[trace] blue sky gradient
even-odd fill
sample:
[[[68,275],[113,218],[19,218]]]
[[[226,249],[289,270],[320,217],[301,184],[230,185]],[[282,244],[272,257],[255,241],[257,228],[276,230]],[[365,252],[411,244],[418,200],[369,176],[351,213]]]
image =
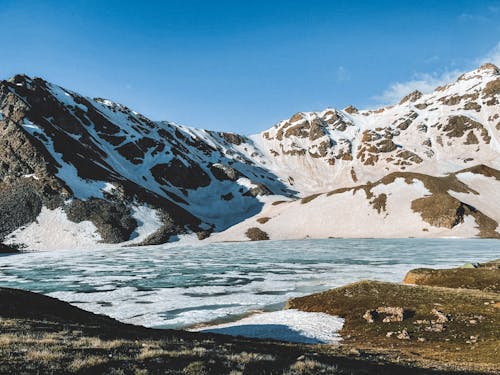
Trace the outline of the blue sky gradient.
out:
[[[350,104],[363,108],[394,100],[400,92],[424,85],[431,85],[458,72],[475,68],[482,60],[500,55],[500,1],[282,1],[93,1],[24,1],[0,0],[0,29],[3,36],[0,51],[1,78],[7,78],[17,73],[39,76],[85,95],[105,97],[124,104],[156,120],[170,120],[192,126],[250,134],[263,130],[299,111],[321,110],[328,106],[342,108]]]

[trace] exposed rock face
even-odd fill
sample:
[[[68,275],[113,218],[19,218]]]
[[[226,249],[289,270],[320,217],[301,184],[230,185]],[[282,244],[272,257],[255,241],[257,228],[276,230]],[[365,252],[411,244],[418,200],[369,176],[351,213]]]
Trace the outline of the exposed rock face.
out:
[[[232,133],[222,132],[220,133],[219,133],[221,137],[225,139],[227,141],[235,145],[241,145],[242,143],[246,142],[246,139],[240,135]]]
[[[86,201],[74,200],[65,207],[68,219],[77,223],[87,220],[92,222],[97,228],[104,242],[109,243],[117,243],[127,241],[134,230],[137,226],[136,220],[131,217],[130,211],[124,203],[120,202],[113,202],[101,199],[92,198]]]
[[[0,243],[0,254],[10,254],[19,252],[19,250],[17,248]]]
[[[186,232],[183,228],[176,225],[174,221],[170,217],[168,213],[160,211],[162,218],[163,225],[156,231],[148,236],[144,241],[139,244],[144,245],[156,245],[161,244],[166,242],[173,236],[178,234],[182,234]],[[201,231],[200,233],[207,233],[207,238],[209,234],[209,231]]]
[[[454,116],[450,117],[448,123],[443,126],[442,129],[448,137],[457,138],[463,137],[466,132],[471,132],[475,129],[479,130],[480,133],[485,143],[489,143],[491,138],[488,133],[486,129],[479,123],[465,116]]]
[[[363,316],[364,319],[369,323],[374,323],[376,319],[381,319],[383,323],[402,322],[404,318],[409,316],[414,313],[410,310],[406,310],[402,307],[381,306],[376,309],[372,310],[367,310]]]
[[[227,165],[219,164],[214,164],[210,166],[210,169],[215,178],[216,178],[221,181],[227,180],[235,182],[240,177],[240,173],[233,168]]]
[[[423,95],[423,93],[418,90],[416,90],[406,96],[401,100],[399,104],[403,104],[407,102],[414,102],[421,98]]]
[[[351,114],[355,113],[359,113],[359,110],[355,107],[351,105],[350,105],[344,109],[345,112]]]
[[[29,184],[19,184],[21,183],[3,187],[0,191],[0,242],[4,239],[5,236],[22,226],[34,222],[41,211],[42,205],[42,201],[35,188]]]
[[[157,182],[161,184],[170,184],[176,187],[191,189],[208,186],[211,181],[207,173],[195,163],[189,163],[189,165],[185,165],[180,159],[173,159],[170,163],[166,164],[161,163],[156,165],[150,170],[152,175]]]
[[[498,156],[498,143],[500,139],[497,128],[500,103],[495,102],[500,95],[496,88],[500,75],[497,68],[492,65],[486,65],[477,70],[467,73],[454,83],[438,88],[434,92],[426,94],[416,91],[403,98],[399,104],[375,110],[357,111],[349,107],[341,111],[327,109],[321,112],[299,113],[269,129],[262,138],[262,144],[270,150],[275,150],[279,155],[274,156],[283,163],[275,173],[293,177],[296,189],[302,192],[307,189],[307,194],[315,193],[308,186],[321,186],[324,191],[353,181],[349,174],[351,167],[355,168],[359,182],[381,177],[389,172],[418,170],[433,175],[437,168],[449,173],[461,168],[452,169],[448,163],[456,163],[465,167],[465,163],[480,164],[495,160]],[[324,169],[331,172],[315,175],[315,171]],[[315,124],[321,124],[321,133],[317,133]]]

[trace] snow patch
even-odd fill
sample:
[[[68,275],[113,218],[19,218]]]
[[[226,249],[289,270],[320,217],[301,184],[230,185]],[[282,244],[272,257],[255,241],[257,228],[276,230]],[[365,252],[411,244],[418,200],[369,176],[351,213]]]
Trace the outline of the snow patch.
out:
[[[26,178],[32,178],[36,180],[39,180],[39,176],[38,178],[35,173],[31,174],[26,174],[21,177]]]
[[[419,213],[412,211],[411,202],[430,193],[421,181],[414,179],[411,184],[406,183],[404,178],[396,178],[391,184],[380,184],[372,188],[373,197],[368,198],[364,190],[348,191],[331,195],[323,194],[305,203],[300,200],[275,205],[271,204],[266,204],[260,213],[220,233],[214,234],[206,241],[210,242],[231,241],[242,241],[249,240],[245,233],[250,227],[257,227],[267,233],[272,240],[339,237],[352,238],[368,237],[379,238],[432,237],[447,237],[451,236],[466,237],[474,237],[478,233],[474,220],[470,218],[452,229],[434,227],[423,221]],[[382,194],[386,194],[385,208],[379,207],[380,213],[373,204],[373,200]],[[263,225],[256,220],[262,217],[270,217]]]
[[[471,205],[499,223],[500,223],[500,205],[497,203],[500,202],[500,182],[494,177],[488,177],[481,174],[476,174],[469,172],[457,174],[457,178],[468,185],[471,189],[481,193],[478,195],[471,193],[459,193],[451,190],[447,192],[452,196],[467,204]]]
[[[195,329],[195,331],[207,332],[246,337],[266,339],[272,339],[286,341],[312,344],[319,343],[340,343],[341,337],[338,333],[342,327],[344,322],[343,318],[322,313],[305,312],[291,309],[287,310],[255,314],[235,322],[233,322]]]
[[[133,211],[132,216],[136,220],[138,225],[131,237],[133,243],[139,243],[143,241],[150,235],[157,231],[162,226],[162,222],[158,215],[158,211],[147,206],[143,205],[144,206],[134,206],[131,211]]]
[[[62,208],[51,210],[43,206],[41,212],[35,222],[16,230],[7,236],[5,243],[10,244],[20,244],[28,246],[24,250],[34,250],[41,251],[71,249],[85,249],[98,247],[98,243],[101,239],[94,224],[89,221],[84,221],[77,223],[70,221]]]

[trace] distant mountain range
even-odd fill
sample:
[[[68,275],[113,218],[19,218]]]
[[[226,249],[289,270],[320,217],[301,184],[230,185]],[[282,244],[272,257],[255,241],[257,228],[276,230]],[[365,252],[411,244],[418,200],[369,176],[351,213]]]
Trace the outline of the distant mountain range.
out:
[[[259,134],[249,136],[192,128],[165,121],[156,122],[122,105],[103,99],[85,97],[41,79],[18,75],[0,83],[0,243],[36,250],[122,245],[157,244],[174,241],[185,236],[212,241],[346,237],[500,237],[500,70],[492,64],[486,64],[427,95],[414,91],[395,105],[375,110],[359,110],[351,105],[343,110],[327,109],[321,112],[300,112]]]

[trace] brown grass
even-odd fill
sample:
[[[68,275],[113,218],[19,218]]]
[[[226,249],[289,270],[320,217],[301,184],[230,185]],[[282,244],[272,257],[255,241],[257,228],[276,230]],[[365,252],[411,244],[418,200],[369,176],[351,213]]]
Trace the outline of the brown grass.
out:
[[[488,293],[476,290],[453,289],[422,286],[411,286],[371,281],[363,281],[321,293],[290,300],[287,307],[306,311],[321,312],[344,317],[345,323],[341,333],[345,339],[344,344],[347,348],[352,347],[383,351],[390,348],[399,352],[401,356],[432,361],[443,361],[470,368],[479,368],[500,370],[497,351],[500,338],[500,325],[499,312],[491,302],[500,299],[497,293]],[[370,325],[363,317],[367,310],[374,310],[383,306],[402,307],[413,314],[400,322],[384,323],[379,319]],[[431,313],[434,308],[452,316],[442,332],[432,332],[426,329],[432,325],[431,321],[437,318]],[[400,340],[394,337],[386,337],[388,332],[398,332],[404,329],[410,334],[411,340]],[[475,343],[470,343],[470,336],[481,338]],[[470,362],[470,351],[474,350],[474,363]]]
[[[483,268],[466,268],[444,269],[427,269],[423,268],[409,271],[405,277],[403,282],[406,284],[411,284],[454,288],[477,289],[487,292],[491,292],[500,293],[500,271]]]
[[[317,194],[313,194],[308,196],[301,199],[301,203],[304,204],[306,204],[310,202],[315,199],[321,195],[323,194],[319,193]]]
[[[29,350],[26,354],[26,359],[30,361],[48,362],[60,360],[63,356],[64,355],[62,353],[56,352],[50,349],[35,349],[33,350]]]
[[[84,356],[78,356],[72,360],[72,361],[67,368],[73,372],[79,371],[84,369],[98,366],[105,363],[109,360],[104,357],[94,355]]]
[[[289,202],[288,201],[280,200],[276,201],[275,201],[271,204],[274,206],[279,205],[285,203]]]

